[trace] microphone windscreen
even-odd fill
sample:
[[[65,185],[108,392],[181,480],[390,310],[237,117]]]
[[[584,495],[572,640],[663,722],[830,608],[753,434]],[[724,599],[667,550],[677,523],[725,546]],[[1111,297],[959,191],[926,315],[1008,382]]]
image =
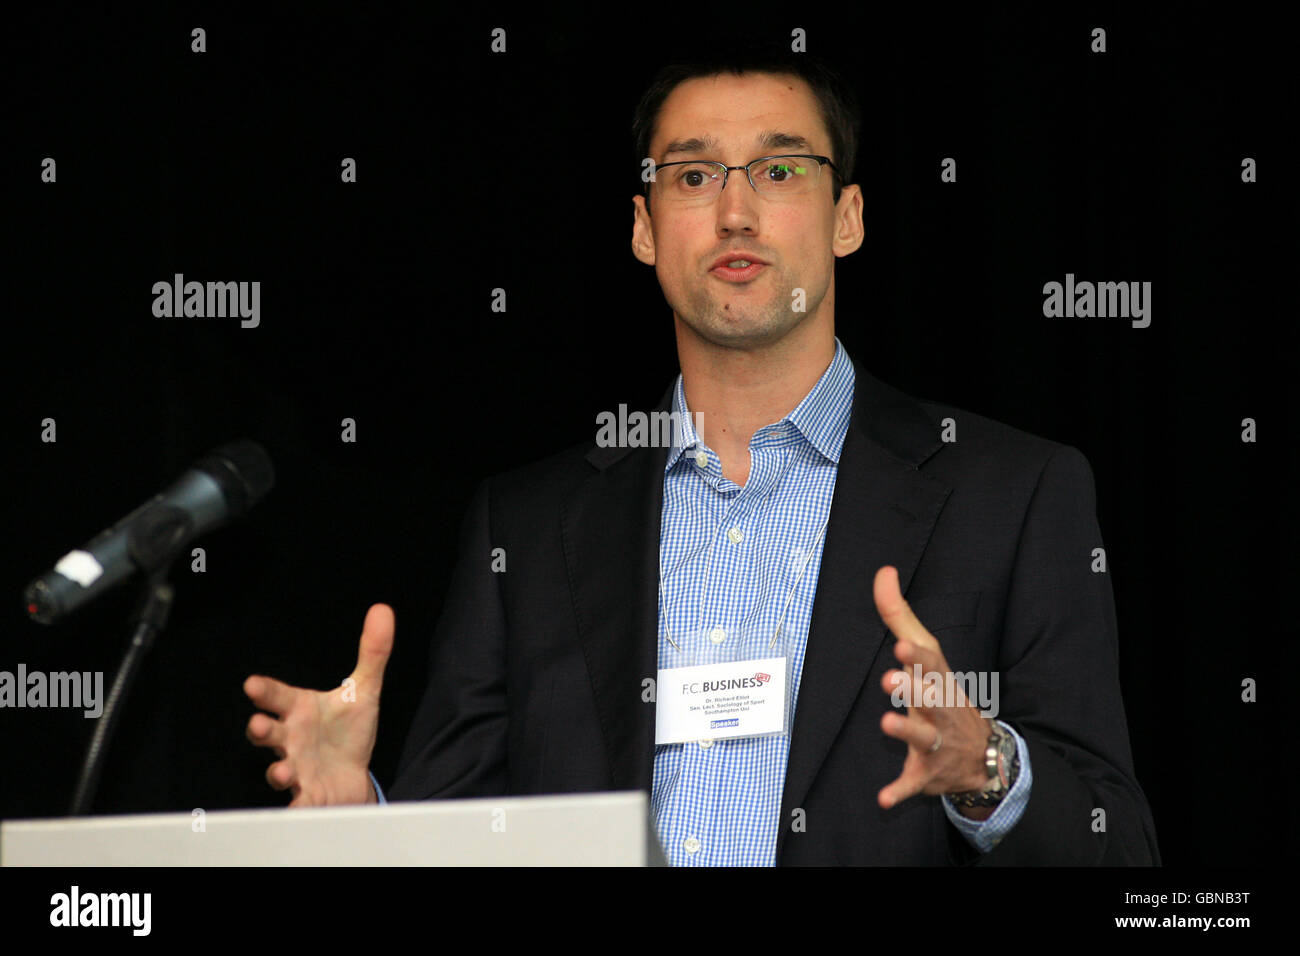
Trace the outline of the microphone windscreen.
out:
[[[231,517],[241,514],[264,497],[274,485],[274,468],[268,455],[261,445],[247,439],[240,439],[220,446],[198,461],[195,467],[210,475],[219,485],[227,502]]]

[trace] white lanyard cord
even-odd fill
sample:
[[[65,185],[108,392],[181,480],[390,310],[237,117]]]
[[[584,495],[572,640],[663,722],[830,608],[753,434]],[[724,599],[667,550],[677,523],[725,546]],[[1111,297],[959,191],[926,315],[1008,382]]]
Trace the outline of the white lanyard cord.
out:
[[[769,650],[773,647],[781,632],[796,590],[806,571],[828,526],[829,519],[828,515],[807,553],[798,575],[786,596],[781,617],[769,645]],[[659,595],[660,612],[663,618],[665,637],[675,650],[681,653],[681,648],[673,639],[669,630],[664,595],[664,576],[661,556],[660,568]],[[757,606],[751,614],[757,613]]]
[[[787,595],[782,614],[768,649],[771,650],[780,634],[795,592],[806,570],[814,555],[829,522],[829,514],[810,549],[800,570],[799,574]]]

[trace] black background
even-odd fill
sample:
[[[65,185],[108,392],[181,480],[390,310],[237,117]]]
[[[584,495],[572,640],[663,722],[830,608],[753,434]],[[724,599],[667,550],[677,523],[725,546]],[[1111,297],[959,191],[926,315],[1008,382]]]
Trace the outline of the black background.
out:
[[[212,446],[243,435],[263,443],[277,464],[277,487],[245,521],[206,538],[207,573],[177,572],[173,619],[143,669],[109,757],[96,813],[284,805],[262,776],[271,756],[243,739],[251,707],[240,686],[250,672],[323,689],[350,673],[366,607],[387,601],[398,618],[373,769],[387,785],[422,689],[428,640],[445,592],[461,510],[478,479],[592,437],[599,410],[652,407],[677,372],[671,318],[653,273],[630,255],[631,197],[640,181],[629,128],[633,106],[655,69],[682,53],[808,32],[808,49],[842,69],[863,96],[865,122],[856,179],[865,190],[866,243],[837,266],[837,333],[852,356],[888,383],[1080,448],[1091,461],[1120,624],[1122,674],[1138,777],[1151,801],[1165,864],[1248,864],[1294,851],[1289,728],[1281,710],[1292,672],[1295,454],[1295,71],[1281,55],[1286,34],[1254,10],[1184,5],[1135,13],[1123,4],[914,12],[655,3],[642,8],[515,12],[485,4],[455,15],[384,6],[173,7],[164,11],[23,9],[9,36],[5,219],[13,243],[5,291],[5,524],[0,587],[0,670],[103,670],[108,683],[125,644],[134,591],[123,589],[51,630],[27,621],[20,596],[28,580],[156,492]],[[63,814],[93,725],[73,710],[0,710],[0,817]],[[196,281],[262,281],[261,323],[153,317],[151,286],[179,272]],[[1042,286],[1070,272],[1083,281],[1152,281],[1152,321],[1044,319]],[[357,159],[358,183],[339,182],[342,157]],[[1259,183],[1241,183],[1242,158],[1258,160]],[[1260,704],[1240,702],[1245,677],[1258,680]],[[58,184],[39,182],[44,157],[57,159]],[[190,53],[192,27],[207,29],[207,53]],[[507,29],[507,53],[489,52],[492,28]],[[957,159],[957,183],[940,182],[939,161]],[[1107,53],[1089,52],[1095,26],[1107,29]],[[357,420],[358,442],[340,442],[342,418]],[[1258,443],[1239,440],[1244,417],[1258,421]],[[57,420],[58,443],[40,442],[43,418]],[[507,313],[489,309],[496,287],[507,290]]]

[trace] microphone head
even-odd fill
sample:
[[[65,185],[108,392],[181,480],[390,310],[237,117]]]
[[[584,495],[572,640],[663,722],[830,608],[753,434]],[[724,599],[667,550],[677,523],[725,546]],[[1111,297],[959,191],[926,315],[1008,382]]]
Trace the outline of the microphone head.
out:
[[[244,438],[217,447],[194,464],[168,490],[150,500],[93,540],[85,549],[67,553],[51,572],[31,582],[23,594],[28,617],[42,624],[51,623],[141,570],[150,571],[163,567],[194,534],[213,529],[242,514],[263,498],[274,484],[274,470],[269,457],[261,446]],[[212,494],[215,483],[219,495]]]
[[[239,439],[215,448],[196,463],[194,467],[212,477],[218,484],[227,503],[230,517],[237,516],[261,500],[274,485],[274,468],[268,455],[261,445],[247,439]]]
[[[31,619],[45,625],[50,625],[61,612],[60,602],[48,586],[44,579],[37,579],[29,584],[24,593],[24,603],[28,614]]]

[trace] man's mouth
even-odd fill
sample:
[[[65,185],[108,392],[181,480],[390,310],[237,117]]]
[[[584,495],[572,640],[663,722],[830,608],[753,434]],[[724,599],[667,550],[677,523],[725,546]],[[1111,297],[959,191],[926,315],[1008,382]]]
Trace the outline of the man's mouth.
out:
[[[745,282],[753,280],[768,264],[754,257],[735,256],[734,257],[718,259],[710,270],[711,274],[727,282]]]

